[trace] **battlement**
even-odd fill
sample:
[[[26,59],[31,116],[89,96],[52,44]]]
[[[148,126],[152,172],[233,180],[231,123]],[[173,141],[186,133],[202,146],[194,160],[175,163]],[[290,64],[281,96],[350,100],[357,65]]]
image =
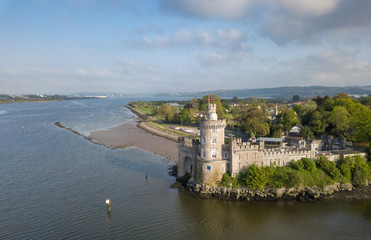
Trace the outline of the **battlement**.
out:
[[[272,151],[272,149],[268,150],[261,151],[261,155],[262,153],[264,157],[270,157],[281,156],[279,157],[288,156],[307,155],[310,156],[311,152],[310,150],[290,150],[280,149],[284,151]]]
[[[234,137],[230,139],[231,148],[234,150],[257,150],[264,149],[264,145],[257,143],[246,142],[242,142],[241,138]]]
[[[200,120],[200,125],[202,125],[204,129],[221,129],[226,127],[226,120],[224,119],[222,120],[218,120],[210,121]]]
[[[179,137],[178,140],[178,145],[186,147],[192,147],[196,145],[199,145],[200,143],[199,139],[195,139],[188,137]]]

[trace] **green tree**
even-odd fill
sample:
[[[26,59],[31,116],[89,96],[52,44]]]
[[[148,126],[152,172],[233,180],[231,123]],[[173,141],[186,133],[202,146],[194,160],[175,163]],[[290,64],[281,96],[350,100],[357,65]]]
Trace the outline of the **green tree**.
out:
[[[239,103],[239,100],[237,96],[233,96],[232,101],[232,103]]]
[[[350,116],[349,112],[343,107],[339,106],[335,106],[333,111],[332,111],[329,119],[329,123],[333,126],[332,127],[331,133],[336,137],[344,137],[349,128]]]
[[[170,106],[167,104],[162,104],[155,113],[157,116],[165,118],[163,119],[168,122],[172,122],[176,120],[177,115],[177,111],[179,111],[174,107]]]
[[[189,123],[190,121],[190,111],[189,113],[188,109],[182,109],[179,114],[179,117],[182,123]]]
[[[221,99],[216,95],[214,94],[210,94],[212,95],[206,95],[201,99],[200,106],[200,110],[206,110],[206,107],[209,102],[209,98],[210,98],[213,100],[210,102],[216,104],[216,112],[218,116],[219,119],[221,119],[225,118],[225,110],[222,103]]]
[[[248,168],[246,172],[246,177],[245,179],[247,187],[248,187],[255,190],[257,189],[261,190],[264,189],[268,182],[268,177],[265,170],[253,164],[249,167]]]
[[[316,137],[320,137],[324,135],[327,127],[328,127],[328,117],[330,113],[325,111],[315,111],[317,112],[312,113],[308,125],[309,126],[311,131]]]
[[[238,119],[238,122],[240,122],[244,128],[247,134],[250,134],[251,131],[256,137],[267,136],[269,133],[269,127],[268,120],[266,116],[260,109],[256,108],[251,108],[247,111],[243,111],[240,115]]]
[[[305,139],[313,139],[315,138],[314,135],[311,130],[310,127],[306,126],[304,127],[302,127],[300,131],[300,136],[304,138]]]
[[[300,96],[298,95],[294,95],[292,99],[295,103],[296,102],[300,101]]]
[[[287,110],[283,110],[277,117],[279,124],[281,124],[284,131],[288,132],[294,125],[299,123],[296,113],[293,110],[289,109],[285,109]]]
[[[310,100],[305,103],[301,105],[300,109],[300,113],[299,116],[301,117],[303,126],[304,125],[307,125],[309,122],[313,113],[317,110],[317,105],[315,101]]]
[[[349,126],[350,132],[349,136],[352,141],[363,142],[371,142],[371,110],[365,106],[358,103],[356,103],[351,114],[350,120],[350,124]]]

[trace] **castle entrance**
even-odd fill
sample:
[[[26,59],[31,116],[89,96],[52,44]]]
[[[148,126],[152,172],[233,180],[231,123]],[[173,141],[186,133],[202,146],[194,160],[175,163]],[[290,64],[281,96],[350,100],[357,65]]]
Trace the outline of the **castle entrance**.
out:
[[[184,163],[184,173],[186,174],[190,174],[192,177],[192,173],[193,165],[192,160],[191,158],[187,156],[186,158],[185,156]]]

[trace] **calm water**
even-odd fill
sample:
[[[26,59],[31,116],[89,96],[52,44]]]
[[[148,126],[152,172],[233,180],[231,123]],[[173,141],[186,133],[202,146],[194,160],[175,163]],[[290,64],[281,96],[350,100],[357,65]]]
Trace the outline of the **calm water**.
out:
[[[88,142],[81,137],[52,125],[56,120],[87,135],[92,130],[107,128],[131,119],[133,115],[122,106],[131,99],[119,98],[112,99],[67,101],[61,102],[5,104],[0,105],[0,239],[371,239],[371,201],[347,201],[308,203],[286,202],[226,202],[196,199],[170,188],[175,179],[167,174],[168,165],[162,157],[134,148],[123,150],[113,150]],[[112,199],[112,210],[110,216],[105,211],[105,198]],[[148,171],[148,181],[144,178]]]

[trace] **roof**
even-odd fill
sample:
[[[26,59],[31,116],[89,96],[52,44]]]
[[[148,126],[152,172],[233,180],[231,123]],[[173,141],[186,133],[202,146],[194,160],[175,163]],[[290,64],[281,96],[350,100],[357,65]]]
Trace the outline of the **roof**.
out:
[[[300,129],[302,129],[298,126],[295,126],[288,132],[293,133],[300,133]]]

